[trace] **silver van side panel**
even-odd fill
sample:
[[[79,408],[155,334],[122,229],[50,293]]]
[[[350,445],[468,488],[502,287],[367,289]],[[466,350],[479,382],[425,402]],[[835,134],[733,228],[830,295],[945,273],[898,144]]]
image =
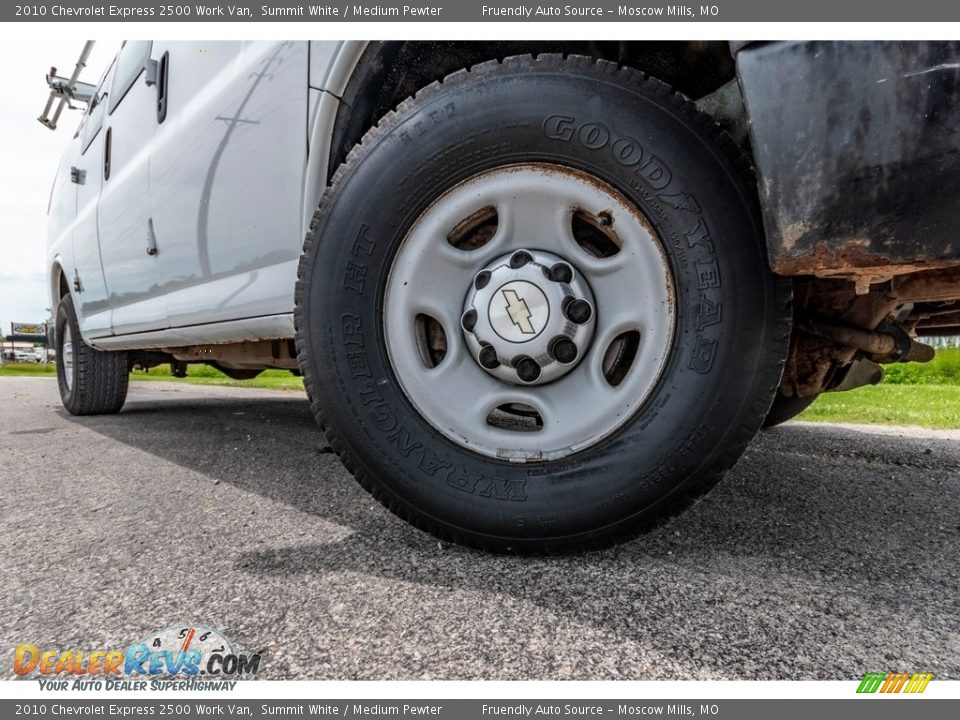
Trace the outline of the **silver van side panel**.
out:
[[[72,289],[85,340],[98,348],[126,349],[286,338],[294,336],[292,316],[296,270],[304,235],[326,183],[332,133],[342,95],[367,42],[286,42],[203,43],[155,41],[148,55],[155,62],[168,53],[170,72],[167,115],[142,140],[150,147],[119,155],[109,180],[103,181],[103,138],[111,128],[119,150],[130,135],[123,118],[141,98],[156,91],[140,78],[105,121],[89,152],[81,155],[82,133],[71,143],[55,181],[48,224],[48,263],[52,303],[59,295],[60,266]],[[121,211],[130,204],[121,186],[137,168],[149,168],[144,183],[148,200],[136,217]],[[79,206],[78,186],[70,181],[70,167],[88,164],[83,208]],[[113,232],[110,247],[124,250],[102,256],[98,225]],[[83,258],[80,292],[73,290],[78,258]],[[139,127],[153,117],[137,117]],[[108,201],[101,206],[101,187]]]
[[[236,343],[263,340],[292,338],[294,334],[294,322],[292,313],[251,318],[218,323],[203,324],[134,334],[103,337],[92,340],[91,345],[102,350],[125,350],[158,348],[200,344]]]

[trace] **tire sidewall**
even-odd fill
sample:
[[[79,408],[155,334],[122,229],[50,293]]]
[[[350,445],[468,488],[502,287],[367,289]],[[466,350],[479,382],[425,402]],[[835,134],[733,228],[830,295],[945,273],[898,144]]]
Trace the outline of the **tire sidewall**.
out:
[[[58,303],[55,326],[56,344],[55,348],[56,368],[58,386],[63,405],[69,410],[75,403],[77,385],[78,381],[78,352],[82,341],[79,334],[79,325],[73,307],[72,297],[67,295]],[[65,329],[69,326],[73,347],[73,362],[71,383],[67,384],[65,375],[68,371],[65,367],[63,360]]]
[[[371,479],[385,499],[456,533],[504,538],[566,537],[596,533],[652,512],[686,490],[701,468],[717,461],[732,434],[760,426],[748,410],[757,397],[755,374],[762,364],[773,296],[767,273],[756,207],[737,170],[708,143],[706,131],[653,81],[626,83],[621,71],[594,65],[595,70],[578,72],[531,68],[523,72],[481,74],[426,94],[401,112],[395,124],[366,144],[334,187],[312,245],[301,330],[308,351],[313,393],[355,470]],[[603,442],[556,462],[513,464],[474,454],[446,439],[417,413],[400,388],[386,350],[382,320],[383,293],[391,262],[406,233],[426,207],[454,185],[484,170],[520,162],[550,162],[588,172],[607,182],[639,206],[658,231],[675,278],[676,324],[670,357],[652,394],[631,420]]]

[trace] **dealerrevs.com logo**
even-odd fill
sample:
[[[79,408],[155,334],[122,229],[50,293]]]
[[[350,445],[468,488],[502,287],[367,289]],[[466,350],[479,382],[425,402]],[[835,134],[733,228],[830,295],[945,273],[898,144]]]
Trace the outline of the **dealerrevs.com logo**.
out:
[[[58,690],[143,690],[148,689],[205,690],[231,690],[238,679],[254,678],[260,669],[261,653],[238,653],[229,639],[219,631],[201,626],[185,624],[162,629],[123,649],[76,649],[42,648],[30,643],[20,643],[15,648],[13,669],[17,676],[40,679],[41,689]]]

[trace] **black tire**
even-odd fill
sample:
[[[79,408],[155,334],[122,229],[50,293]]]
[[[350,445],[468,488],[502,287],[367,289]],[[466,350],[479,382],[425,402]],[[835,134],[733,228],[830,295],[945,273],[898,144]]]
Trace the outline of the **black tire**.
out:
[[[58,384],[62,402],[67,411],[74,415],[91,415],[116,413],[123,407],[128,389],[129,373],[127,353],[118,351],[99,351],[86,344],[81,337],[72,297],[68,295],[59,302],[56,318],[56,363]],[[64,339],[69,326],[73,352],[72,375],[69,383],[67,377],[68,369],[64,361]]]
[[[391,511],[442,538],[490,550],[509,552],[567,552],[595,548],[630,538],[690,505],[732,467],[762,424],[779,383],[790,330],[790,284],[769,272],[754,187],[739,148],[686,98],[637,71],[588,58],[541,55],[487,63],[454,74],[418,92],[371,130],[338,170],[314,217],[299,268],[295,315],[299,360],[314,412],[331,445],[358,481]],[[588,171],[616,188],[656,220],[663,243],[675,276],[677,303],[673,346],[657,387],[640,411],[610,438],[557,462],[514,464],[480,456],[446,439],[417,413],[397,383],[384,344],[382,293],[393,255],[409,227],[428,204],[453,185],[482,170],[520,161],[544,161]],[[643,138],[644,158],[654,158],[672,175],[667,187],[654,188],[606,148],[592,149],[576,138],[549,138],[544,119],[559,114],[572,117],[573,123],[600,122],[614,135]],[[709,239],[694,242],[699,220],[709,228]]]
[[[786,397],[778,392],[763,424],[764,429],[771,428],[786,422],[800,414],[810,406],[816,399],[818,395],[806,397]]]

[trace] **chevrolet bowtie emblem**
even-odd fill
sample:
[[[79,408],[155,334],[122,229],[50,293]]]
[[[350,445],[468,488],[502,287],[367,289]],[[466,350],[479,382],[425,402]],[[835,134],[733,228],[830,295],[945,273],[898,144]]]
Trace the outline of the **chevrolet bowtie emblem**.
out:
[[[508,289],[501,291],[507,302],[506,308],[512,323],[518,327],[523,334],[535,334],[535,330],[531,322],[531,313],[524,299],[519,296],[516,291]]]

